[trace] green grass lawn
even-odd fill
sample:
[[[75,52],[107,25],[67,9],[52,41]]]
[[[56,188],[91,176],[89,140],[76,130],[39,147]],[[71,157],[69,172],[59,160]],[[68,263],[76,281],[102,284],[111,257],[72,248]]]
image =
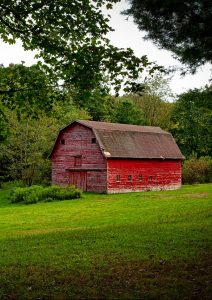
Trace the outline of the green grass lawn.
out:
[[[212,295],[212,188],[211,184],[184,186],[181,190],[173,191],[150,192],[110,195],[84,194],[82,199],[47,203],[40,203],[32,205],[12,204],[8,200],[9,190],[0,190],[0,299],[211,299]]]

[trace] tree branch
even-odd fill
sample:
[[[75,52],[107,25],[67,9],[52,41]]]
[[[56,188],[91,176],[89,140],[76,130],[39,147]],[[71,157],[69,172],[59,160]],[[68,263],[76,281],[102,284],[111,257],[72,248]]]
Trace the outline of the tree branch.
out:
[[[11,93],[20,92],[34,91],[38,90],[42,90],[46,89],[45,90],[49,88],[61,87],[65,87],[65,85],[60,85],[57,84],[53,85],[45,86],[41,88],[42,87],[28,88],[21,88],[4,90],[0,90],[0,95],[11,94]]]
[[[25,34],[29,31],[25,30],[21,30],[13,27],[0,16],[0,21],[2,22],[13,32],[25,33]]]

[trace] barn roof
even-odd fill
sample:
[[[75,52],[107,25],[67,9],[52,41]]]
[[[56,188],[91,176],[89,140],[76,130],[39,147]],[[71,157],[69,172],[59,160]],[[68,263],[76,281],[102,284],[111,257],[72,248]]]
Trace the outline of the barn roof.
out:
[[[171,134],[164,131],[159,127],[146,126],[112,123],[91,121],[77,120],[60,130],[62,131],[76,122],[89,128],[93,131],[99,144],[101,149],[104,156],[110,158],[134,158],[157,159],[185,159],[181,152],[174,140]]]
[[[82,124],[93,129],[98,130],[104,130],[109,131],[107,130],[118,131],[116,130],[121,131],[140,132],[163,133],[167,133],[164,131],[159,127],[147,126],[133,125],[129,124],[111,123],[107,122],[91,121],[77,120],[77,122]]]

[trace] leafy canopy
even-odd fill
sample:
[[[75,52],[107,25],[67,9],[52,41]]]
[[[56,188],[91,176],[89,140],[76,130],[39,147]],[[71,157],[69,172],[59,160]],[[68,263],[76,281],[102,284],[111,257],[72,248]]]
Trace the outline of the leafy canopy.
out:
[[[63,127],[75,119],[88,119],[89,117],[85,110],[78,109],[74,104],[67,94],[62,103],[57,101],[52,104],[52,109],[47,112],[44,110],[40,111],[34,107],[36,115],[36,118],[31,116],[28,110],[23,111],[23,109],[18,108],[9,109],[2,105],[3,117],[3,122],[1,122],[1,110],[0,113],[0,183],[9,180],[20,180],[28,185],[39,183],[50,183],[51,179],[51,168],[49,158],[49,154],[51,151],[53,145],[59,128]],[[20,97],[24,97],[25,92],[20,92]],[[3,139],[4,143],[1,143]]]
[[[147,32],[146,38],[150,39],[162,48],[172,51],[181,62],[189,65],[193,72],[197,66],[202,65],[207,62],[212,62],[212,36],[211,32],[212,24],[212,1],[208,0],[196,0],[192,1],[188,0],[183,1],[179,0],[128,0],[130,8],[123,13],[132,16],[139,29]]]
[[[177,142],[185,156],[190,156],[192,155],[197,157],[211,155],[212,151],[212,91],[211,87],[207,87],[204,89],[197,89],[191,90],[179,96],[179,99],[176,101],[172,115],[173,124],[172,132]]]
[[[40,112],[43,111],[47,112],[51,109],[54,102],[64,100],[65,96],[63,91],[59,89],[57,82],[51,80],[41,68],[37,65],[33,65],[29,67],[25,66],[22,64],[10,64],[8,67],[0,66],[0,104],[1,104],[12,109],[18,108],[19,115],[23,111],[27,112],[30,115],[36,115]]]
[[[124,78],[126,91],[130,89],[133,85],[134,80],[138,78],[140,73],[144,68],[149,67],[150,74],[156,67],[149,63],[146,57],[137,58],[131,49],[120,49],[111,45],[105,34],[112,30],[109,24],[109,15],[103,14],[103,8],[111,9],[114,3],[119,2],[119,0],[41,0],[30,0],[26,1],[12,0],[2,0],[0,4],[0,36],[5,42],[13,44],[18,38],[22,41],[24,49],[29,50],[38,50],[37,57],[41,59],[40,63],[52,78],[64,80],[65,84],[75,91],[76,97],[82,99],[90,95],[93,89],[100,87],[107,77],[107,86],[113,86],[117,93],[122,86]]]

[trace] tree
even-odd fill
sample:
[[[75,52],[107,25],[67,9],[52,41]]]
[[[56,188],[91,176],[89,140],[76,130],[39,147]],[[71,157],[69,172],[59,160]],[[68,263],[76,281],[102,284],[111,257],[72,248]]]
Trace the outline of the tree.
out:
[[[116,102],[114,97],[106,93],[104,95],[101,91],[95,90],[92,94],[87,101],[84,101],[84,104],[80,106],[80,107],[85,109],[89,114],[94,121],[114,121],[114,117],[116,109]]]
[[[212,151],[212,91],[211,87],[207,87],[201,90],[197,89],[191,90],[179,96],[179,99],[175,103],[174,109],[172,115],[172,120],[174,124],[172,130],[171,130],[174,136],[184,155],[188,157],[191,156],[195,156],[197,157],[211,155]]]
[[[170,87],[170,85],[171,77],[168,75],[160,73],[162,72],[155,71],[153,75],[151,77],[147,77],[145,80],[144,85],[144,91],[142,94],[142,95],[147,94],[153,96],[155,96],[159,98],[163,101],[173,101],[175,100],[175,96],[172,91]]]
[[[133,17],[135,23],[138,25],[139,29],[147,32],[146,38],[151,40],[156,43],[159,47],[172,51],[181,62],[189,65],[192,71],[193,71],[199,66],[207,62],[212,62],[212,37],[211,33],[212,23],[212,2],[209,0],[196,0],[192,1],[188,0],[183,1],[179,0],[156,0],[152,1],[146,0],[127,0],[130,4],[130,8],[123,13]]]
[[[171,126],[171,114],[174,104],[168,100],[174,100],[174,96],[170,89],[169,84],[170,79],[163,75],[162,77],[159,72],[155,72],[153,76],[145,80],[144,91],[139,95],[134,95],[132,94],[124,96],[128,99],[131,99],[136,105],[143,113],[145,125],[154,126],[158,126],[166,130],[169,130]]]
[[[48,77],[44,71],[37,64],[29,67],[25,66],[22,64],[10,64],[8,67],[0,66],[0,102],[3,105],[12,109],[18,108],[17,112],[20,113],[24,111],[28,113],[28,115],[37,115],[39,111],[43,111],[47,112],[51,110],[52,106],[55,101],[64,101],[65,95],[64,91],[60,89],[56,81]]]
[[[7,122],[6,117],[4,112],[4,108],[1,104],[0,102],[0,143],[4,141],[6,138],[8,133]]]
[[[144,93],[142,96],[132,96],[130,97],[138,107],[142,110],[144,119],[145,121],[145,125],[152,126],[158,126],[165,130],[169,130],[171,126],[171,115],[173,107],[173,103],[166,101],[163,100],[159,97],[153,94]]]
[[[39,183],[50,183],[51,172],[49,156],[58,131],[58,128],[63,127],[72,121],[79,118],[86,119],[90,117],[83,111],[77,109],[71,101],[60,105],[57,103],[54,104],[49,115],[40,112],[36,118],[31,118],[25,113],[19,113],[18,118],[16,110],[5,109],[5,113],[8,121],[7,126],[9,129],[9,133],[6,138],[5,143],[0,144],[0,182],[11,180],[20,180],[28,185]]]
[[[24,49],[29,50],[38,50],[37,58],[41,58],[40,64],[54,81],[61,79],[65,82],[66,86],[73,90],[76,97],[82,101],[91,95],[93,90],[99,88],[106,75],[107,77],[108,86],[114,86],[117,93],[121,87],[124,79],[124,83],[126,90],[130,89],[134,81],[145,68],[149,68],[151,72],[156,67],[149,63],[146,57],[137,58],[131,49],[120,49],[111,45],[105,35],[112,29],[109,25],[109,17],[103,14],[102,9],[105,5],[107,9],[111,9],[114,3],[120,0],[57,0],[53,1],[49,0],[32,0],[26,1],[12,0],[8,2],[7,0],[2,0],[0,4],[0,36],[5,42],[14,43],[17,39],[21,39]]]
[[[9,180],[23,180],[26,184],[39,183],[50,179],[50,164],[48,156],[59,128],[78,118],[86,119],[90,117],[86,111],[76,107],[68,90],[58,86],[58,84],[48,77],[42,69],[37,65],[27,67],[22,64],[16,65],[12,64],[7,67],[0,66],[0,85],[3,92],[0,95],[0,183]]]
[[[132,101],[128,99],[121,99],[117,102],[116,111],[116,116],[115,120],[117,123],[128,124],[140,125],[144,125],[144,119],[142,110]]]

